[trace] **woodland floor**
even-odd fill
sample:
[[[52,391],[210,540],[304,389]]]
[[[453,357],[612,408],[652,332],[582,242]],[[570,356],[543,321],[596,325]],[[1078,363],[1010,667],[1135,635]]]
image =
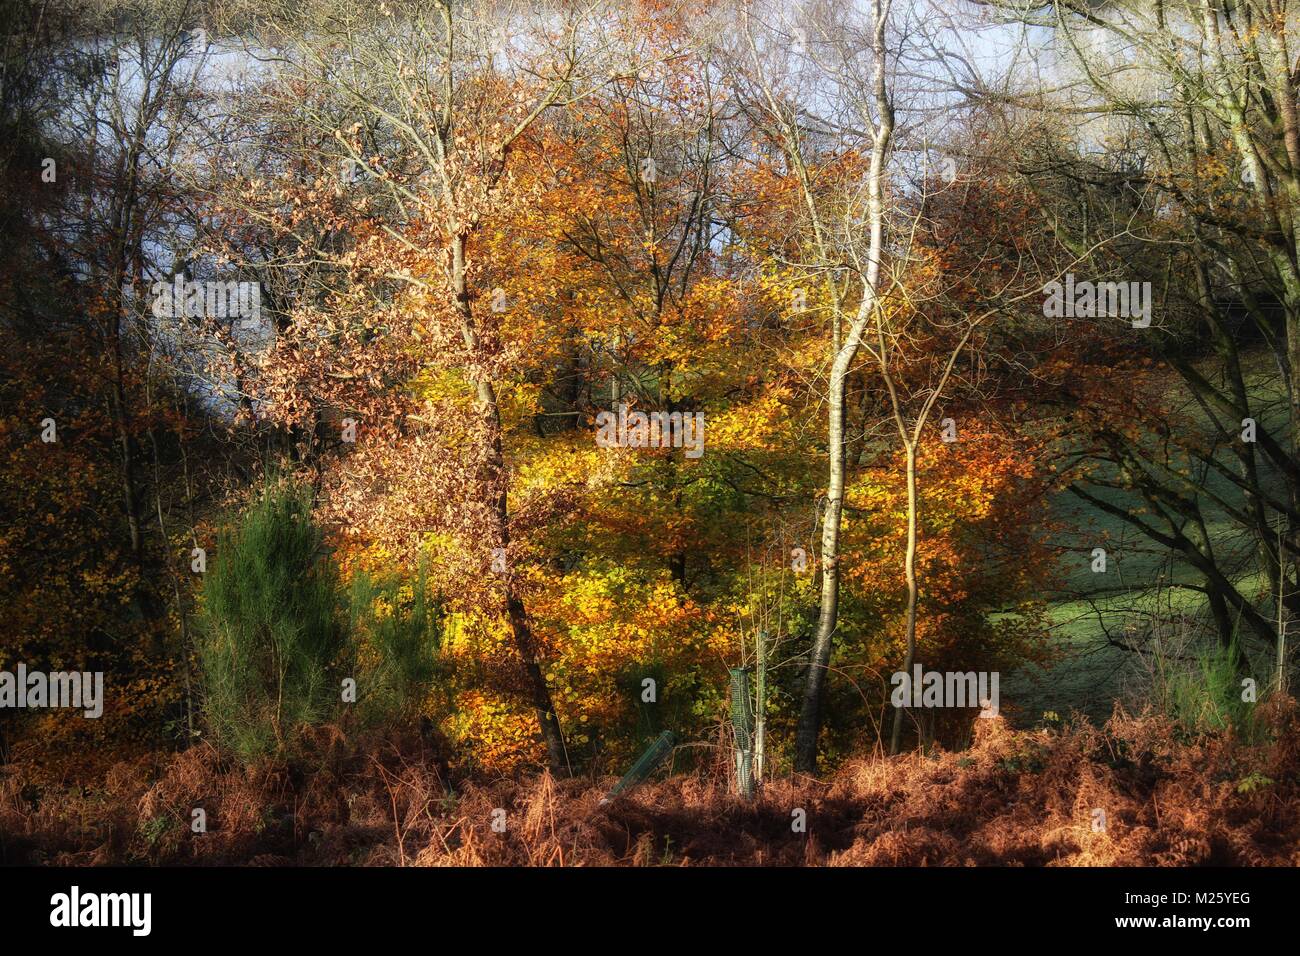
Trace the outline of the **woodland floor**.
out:
[[[1116,715],[1100,729],[1082,720],[1055,730],[1015,731],[1000,720],[977,720],[976,742],[965,752],[851,762],[825,781],[775,779],[749,804],[729,794],[725,781],[701,773],[651,781],[604,807],[598,804],[614,780],[557,780],[545,775],[447,785],[434,760],[393,746],[383,753],[343,755],[337,742],[316,771],[233,768],[207,746],[114,764],[94,786],[37,785],[18,763],[0,769],[0,861],[6,864],[499,865],[1098,865],[1299,865],[1300,855],[1300,712],[1289,702],[1271,709],[1260,743],[1249,745],[1222,735],[1188,736],[1161,718]],[[196,806],[207,813],[208,833],[192,834],[189,823]],[[491,827],[497,809],[505,810],[504,833]],[[798,809],[806,814],[806,832],[793,829]]]

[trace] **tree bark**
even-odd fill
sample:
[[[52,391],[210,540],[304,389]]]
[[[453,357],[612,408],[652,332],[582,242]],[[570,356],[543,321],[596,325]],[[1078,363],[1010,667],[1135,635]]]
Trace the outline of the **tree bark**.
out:
[[[549,770],[556,775],[567,775],[568,763],[563,735],[541,667],[535,639],[528,622],[526,608],[514,585],[509,567],[502,576],[505,602],[514,645],[522,660],[528,695],[538,717],[540,733],[547,750]],[[488,474],[484,476],[487,486],[495,490],[492,508],[496,544],[508,554],[510,540],[508,498],[508,479],[503,447],[502,427],[498,397],[492,382],[483,377],[477,382],[476,390],[486,434]],[[460,313],[467,346],[472,347],[477,340],[469,298],[464,234],[460,234],[453,240],[450,277],[457,309]]]
[[[829,388],[827,505],[822,528],[822,582],[818,622],[810,651],[809,667],[796,734],[795,771],[814,775],[817,768],[817,751],[826,681],[838,619],[839,588],[838,547],[844,496],[845,468],[845,384],[867,325],[879,307],[879,287],[884,240],[884,177],[894,126],[894,114],[887,84],[885,31],[890,9],[889,0],[875,0],[873,7],[873,96],[876,113],[870,165],[868,172],[866,217],[869,227],[861,299],[850,327],[840,342],[840,309],[835,310],[836,328]],[[794,133],[790,139],[790,156],[804,173],[800,178],[815,221],[816,209]]]
[[[905,446],[908,518],[905,570],[907,593],[906,628],[906,649],[904,672],[910,675],[915,661],[917,613],[919,591],[916,570],[919,506],[917,482],[917,443],[908,441]],[[891,734],[890,753],[895,755],[898,751],[904,718],[907,709],[905,705],[896,709]]]

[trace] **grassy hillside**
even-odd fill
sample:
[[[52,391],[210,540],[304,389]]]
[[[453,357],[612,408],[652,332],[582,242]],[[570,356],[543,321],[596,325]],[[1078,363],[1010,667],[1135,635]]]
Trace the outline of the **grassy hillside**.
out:
[[[1119,517],[1101,511],[1067,492],[1053,499],[1050,516],[1064,527],[1056,542],[1063,550],[1060,569],[1063,589],[1050,602],[1054,639],[1062,657],[1050,670],[1032,666],[1006,676],[1001,689],[1017,726],[1033,726],[1048,711],[1064,716],[1076,710],[1099,722],[1110,716],[1114,701],[1141,692],[1150,663],[1117,645],[1143,646],[1154,630],[1166,635],[1166,644],[1181,644],[1179,618],[1195,621],[1208,613],[1204,595],[1175,585],[1199,584],[1199,575],[1178,556],[1138,532]],[[1258,606],[1271,615],[1261,574],[1252,554],[1252,543],[1210,495],[1201,495],[1200,502],[1215,552],[1225,558],[1245,593],[1259,595]],[[1285,434],[1285,399],[1268,355],[1249,356],[1249,382],[1261,421],[1277,434]],[[1195,410],[1190,396],[1178,377],[1170,375],[1166,400],[1191,415]],[[1097,496],[1131,511],[1143,507],[1138,495],[1102,490]],[[1264,673],[1271,665],[1270,651],[1247,641],[1247,652]],[[1105,545],[1108,569],[1104,575],[1092,572],[1092,549]],[[1210,471],[1208,488],[1228,497],[1234,491],[1226,479]],[[1277,473],[1264,469],[1264,478],[1283,494],[1283,485]]]

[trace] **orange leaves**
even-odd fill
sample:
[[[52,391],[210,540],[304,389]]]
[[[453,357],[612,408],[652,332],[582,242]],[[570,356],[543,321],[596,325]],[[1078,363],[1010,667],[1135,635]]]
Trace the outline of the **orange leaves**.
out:
[[[1041,593],[1049,582],[1051,560],[1039,517],[1046,507],[1046,488],[1029,441],[967,426],[957,443],[942,443],[933,432],[924,440],[918,465],[919,513],[918,573],[923,583],[919,638],[930,662],[945,654],[972,654],[993,637],[986,615]],[[849,584],[853,613],[884,627],[892,642],[901,640],[901,617],[905,602],[903,571],[907,508],[901,453],[880,461],[881,468],[865,470],[850,482],[844,526],[842,575]],[[1032,615],[1000,652],[1018,654],[1017,647],[1033,637]]]
[[[466,763],[473,768],[498,773],[510,773],[522,767],[536,765],[542,761],[544,752],[537,738],[537,721],[535,716],[519,703],[518,699],[477,689],[468,689],[457,696],[455,709],[447,724],[451,740],[460,747]]]

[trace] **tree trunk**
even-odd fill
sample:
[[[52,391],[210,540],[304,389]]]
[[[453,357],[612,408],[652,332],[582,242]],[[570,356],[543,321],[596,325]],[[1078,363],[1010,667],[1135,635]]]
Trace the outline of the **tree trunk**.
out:
[[[522,660],[529,698],[537,713],[541,737],[546,745],[549,768],[554,775],[566,775],[568,765],[565,745],[561,729],[541,667],[535,640],[528,622],[526,609],[515,587],[508,567],[506,573],[502,575],[506,606],[513,642]],[[494,489],[493,513],[496,545],[508,553],[510,539],[508,502],[508,480],[504,456],[501,418],[498,397],[493,383],[484,378],[478,381],[476,390],[486,433],[488,474],[483,477],[488,487]],[[461,315],[466,346],[472,348],[477,339],[466,280],[467,268],[464,236],[454,239],[452,250],[451,277],[457,308]]]
[[[821,554],[822,577],[818,623],[812,644],[803,701],[796,731],[795,771],[803,773],[815,774],[817,763],[817,740],[819,736],[824,685],[837,625],[839,591],[838,546],[844,495],[845,450],[844,431],[844,397],[847,372],[856,351],[856,337],[852,345],[841,348],[832,367],[829,400],[830,411],[828,429],[829,459],[827,500],[822,529]]]
[[[910,675],[915,661],[917,610],[919,592],[916,570],[919,504],[917,486],[917,446],[914,441],[905,444],[908,516],[907,539],[905,558],[905,574],[907,590],[906,629],[906,650],[904,672]],[[890,753],[895,755],[898,751],[906,706],[896,708],[891,734]]]

